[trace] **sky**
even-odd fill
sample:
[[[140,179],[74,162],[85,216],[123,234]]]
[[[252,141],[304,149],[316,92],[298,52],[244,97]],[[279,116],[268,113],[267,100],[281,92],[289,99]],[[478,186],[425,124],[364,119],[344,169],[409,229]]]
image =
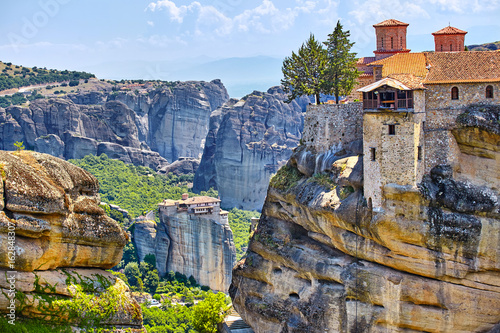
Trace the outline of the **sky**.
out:
[[[113,68],[115,78],[128,75],[125,67],[132,63],[143,64],[144,69],[134,72],[135,78],[152,79],[172,79],[155,64],[168,62],[173,68],[227,58],[264,56],[282,59],[298,49],[311,33],[324,42],[339,20],[351,34],[351,41],[355,42],[353,49],[360,56],[372,56],[375,48],[375,33],[372,25],[390,18],[409,23],[407,45],[414,52],[432,50],[434,46],[431,33],[449,25],[468,31],[466,45],[500,41],[500,0],[325,0],[314,1],[300,0],[157,0],[3,0],[0,15],[0,60],[22,65],[74,70],[101,71],[104,76],[110,76],[109,72],[102,71],[103,67]]]

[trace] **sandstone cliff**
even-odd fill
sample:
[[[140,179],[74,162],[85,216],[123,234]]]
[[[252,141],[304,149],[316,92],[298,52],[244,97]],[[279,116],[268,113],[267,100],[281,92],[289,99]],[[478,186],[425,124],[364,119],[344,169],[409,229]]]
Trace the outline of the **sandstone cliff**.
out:
[[[13,150],[15,141],[23,141],[28,148],[68,159],[82,157],[88,154],[100,155],[104,153],[111,157],[130,163],[147,166],[157,169],[181,157],[201,157],[208,128],[210,113],[229,99],[227,93],[219,79],[211,82],[182,82],[154,87],[143,88],[139,91],[107,92],[96,91],[69,95],[65,98],[51,98],[32,101],[28,107],[12,106],[5,109],[0,108],[0,149]]]
[[[67,300],[71,296],[77,304],[85,293],[95,293],[97,306],[105,306],[106,299],[118,302],[111,315],[98,322],[103,325],[117,325],[138,329],[142,327],[140,307],[130,295],[128,288],[123,282],[104,270],[115,266],[121,259],[123,247],[129,238],[116,222],[108,217],[99,206],[98,182],[91,174],[63,160],[45,154],[23,151],[17,153],[0,151],[1,186],[0,197],[0,286],[3,292],[0,296],[1,312],[9,311],[11,285],[15,285],[17,291],[15,304],[18,314],[31,317],[39,317],[65,321],[78,325],[87,319],[85,313],[75,314]]]
[[[134,228],[133,239],[137,249],[139,259],[141,260],[148,254],[155,254],[157,267],[161,277],[170,271],[179,272],[188,276],[193,276],[199,284],[208,286],[213,290],[228,292],[227,291],[231,282],[232,267],[236,261],[236,256],[232,232],[228,224],[222,224],[212,219],[204,217],[198,217],[191,214],[183,213],[174,216],[167,216],[161,213],[159,225],[152,221],[145,221],[137,222]]]
[[[194,183],[194,191],[208,190],[211,186],[218,190],[224,207],[237,207],[250,210],[261,210],[270,176],[278,170],[288,159],[292,153],[292,149],[298,145],[303,124],[303,118],[302,109],[296,101],[289,104],[284,103],[287,97],[280,87],[273,87],[264,93],[256,91],[238,101],[232,100],[211,114],[210,127],[206,140],[205,148],[200,166],[196,173]]]
[[[459,149],[455,165],[436,165],[423,179],[418,188],[388,184],[383,188],[384,204],[381,210],[373,211],[363,196],[362,160],[354,150],[343,149],[323,163],[325,156],[304,145],[296,150],[286,166],[272,179],[258,227],[250,243],[246,258],[235,267],[230,292],[235,308],[257,332],[497,332],[500,325],[500,150],[499,111],[497,107],[489,110],[469,110],[458,117],[456,125],[451,131]]]

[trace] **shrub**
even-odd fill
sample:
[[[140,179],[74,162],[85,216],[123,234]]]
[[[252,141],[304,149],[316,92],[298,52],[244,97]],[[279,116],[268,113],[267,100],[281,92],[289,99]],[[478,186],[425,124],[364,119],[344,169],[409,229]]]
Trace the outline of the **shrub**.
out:
[[[295,168],[288,165],[286,165],[281,168],[278,171],[270,180],[270,186],[276,189],[285,191],[296,185],[298,181],[304,176]]]
[[[71,87],[78,86],[79,84],[79,80],[72,80],[69,82],[69,86]]]

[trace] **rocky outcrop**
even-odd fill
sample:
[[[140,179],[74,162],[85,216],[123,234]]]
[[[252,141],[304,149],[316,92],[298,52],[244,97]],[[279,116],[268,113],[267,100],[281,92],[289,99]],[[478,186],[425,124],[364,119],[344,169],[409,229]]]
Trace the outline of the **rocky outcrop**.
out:
[[[250,210],[261,210],[270,176],[278,170],[288,159],[292,153],[292,149],[298,145],[303,124],[303,116],[301,107],[293,100],[289,105],[283,102],[288,98],[280,87],[273,87],[265,93],[255,91],[251,94],[238,101],[233,99],[217,110],[212,113],[203,156],[195,177],[193,191],[207,190],[212,187],[218,190],[221,198],[223,207],[237,207]]]
[[[63,160],[44,154],[26,151],[14,152],[0,151],[1,186],[0,205],[0,285],[1,291],[0,304],[4,305],[14,303],[17,312],[25,316],[47,318],[79,325],[91,317],[82,304],[81,313],[76,314],[68,301],[68,297],[79,304],[84,294],[95,294],[97,305],[105,307],[107,301],[117,301],[116,307],[107,318],[92,318],[103,325],[119,325],[141,330],[142,324],[140,306],[130,297],[128,288],[123,282],[104,270],[115,266],[121,259],[123,246],[128,242],[128,236],[115,221],[108,217],[98,205],[100,201],[98,193],[99,187],[96,179],[89,173]],[[1,306],[1,312],[10,311],[6,306]],[[18,294],[14,298],[13,285]]]
[[[363,196],[362,158],[342,152],[328,158],[328,163],[323,163],[319,155],[303,146],[295,152],[288,163],[271,181],[261,219],[249,246],[247,256],[235,267],[230,292],[235,308],[256,332],[496,332],[500,323],[500,181],[497,121],[498,113],[483,110],[462,115],[458,119],[458,125],[452,131],[460,149],[457,165],[438,165],[425,175],[418,188],[388,183],[383,189],[383,208],[374,212]]]
[[[119,92],[93,91],[87,93],[71,94],[64,98],[51,98],[32,101],[28,107],[12,106],[5,109],[0,108],[0,149],[13,150],[15,141],[23,141],[27,148],[65,158],[80,158],[88,154],[100,155],[104,153],[113,158],[119,159],[125,162],[159,169],[167,164],[167,160],[173,162],[182,156],[187,157],[201,158],[211,112],[228,100],[227,91],[218,79],[211,82],[182,82],[152,86],[136,91],[123,91]]]
[[[181,157],[176,161],[162,168],[157,172],[164,174],[172,173],[177,176],[189,174],[194,174],[198,168],[200,163],[200,159],[193,158],[189,158]]]
[[[200,217],[193,214],[181,213],[176,216],[168,216],[160,213],[160,221],[159,225],[152,221],[144,221],[136,222],[133,234],[133,239],[137,249],[139,259],[142,260],[148,254],[156,254],[156,264],[161,277],[170,271],[179,272],[188,276],[193,276],[199,284],[208,286],[213,290],[227,292],[231,281],[231,273],[236,257],[232,231],[228,225],[206,217]]]

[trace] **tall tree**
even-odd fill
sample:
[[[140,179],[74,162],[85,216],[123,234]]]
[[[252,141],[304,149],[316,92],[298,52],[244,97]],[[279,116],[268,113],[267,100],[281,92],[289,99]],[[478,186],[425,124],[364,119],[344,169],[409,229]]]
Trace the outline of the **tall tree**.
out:
[[[327,46],[327,50],[328,68],[326,72],[326,93],[335,95],[337,105],[339,102],[339,96],[345,96],[350,94],[360,74],[356,67],[356,53],[350,51],[354,43],[349,41],[350,34],[349,30],[343,32],[343,28],[339,20],[333,33],[328,35],[328,41],[323,43]]]
[[[327,64],[327,55],[326,51],[323,47],[322,43],[317,41],[312,33],[309,38],[299,49],[297,53],[293,52],[291,56],[284,59],[282,70],[284,77],[280,82],[284,87],[285,92],[290,92],[289,98],[286,102],[290,102],[296,98],[305,95],[315,95],[316,104],[320,104],[320,93],[323,91],[325,83],[324,81]]]

